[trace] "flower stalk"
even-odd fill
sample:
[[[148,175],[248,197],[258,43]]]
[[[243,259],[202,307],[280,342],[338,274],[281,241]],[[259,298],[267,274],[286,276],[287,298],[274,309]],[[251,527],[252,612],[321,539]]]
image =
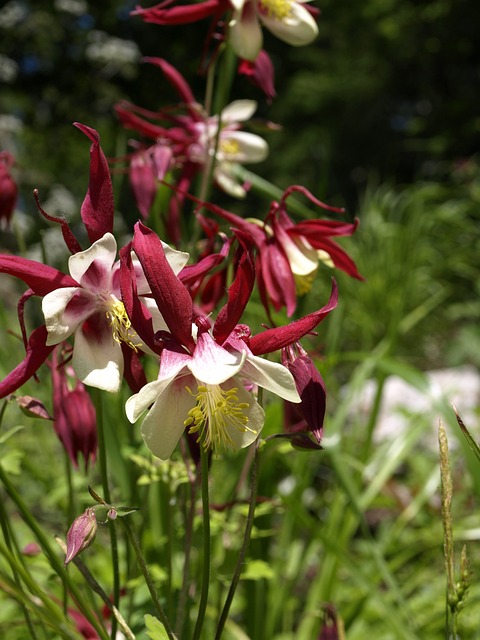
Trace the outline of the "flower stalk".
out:
[[[242,544],[237,560],[236,566],[225,602],[220,615],[216,631],[215,640],[220,640],[224,629],[244,565],[246,555],[250,542],[254,518],[257,499],[260,452],[259,454],[260,445],[258,441],[254,444],[255,451],[254,459],[252,469],[249,502],[249,506],[245,528]]]

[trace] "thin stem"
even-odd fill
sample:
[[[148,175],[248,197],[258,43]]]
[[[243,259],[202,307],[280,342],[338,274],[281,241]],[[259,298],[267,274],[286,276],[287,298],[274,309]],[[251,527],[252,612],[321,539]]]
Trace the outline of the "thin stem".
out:
[[[36,537],[39,543],[42,547],[53,569],[65,584],[79,609],[96,630],[102,640],[109,640],[109,636],[102,625],[89,607],[85,604],[83,594],[71,579],[66,570],[51,546],[48,538],[40,527],[21,497],[11,482],[1,465],[0,466],[0,480],[3,484],[8,494],[15,504],[19,511],[24,521]]]
[[[128,539],[135,553],[141,571],[143,575],[154,605],[156,609],[159,619],[164,626],[170,640],[176,640],[176,637],[172,629],[169,621],[159,601],[153,580],[148,569],[137,538],[125,517],[116,518],[122,525],[126,533]]]
[[[209,497],[209,452],[204,450],[202,442],[200,447],[201,453],[201,472],[202,494],[203,535],[203,569],[201,595],[198,613],[193,635],[192,640],[199,640],[203,626],[208,599],[208,595],[210,582],[210,562],[211,551],[210,528]]]
[[[238,585],[245,560],[246,554],[250,541],[253,524],[257,498],[258,484],[259,460],[260,456],[259,453],[258,440],[255,444],[255,455],[252,469],[249,507],[243,541],[239,554],[227,597],[218,622],[215,638],[215,640],[220,640],[225,626],[233,599]]]
[[[93,388],[92,393],[96,411],[98,447],[98,459],[102,483],[103,497],[108,504],[111,504],[111,498],[108,480],[108,472],[105,433],[104,426],[102,397],[100,389]],[[117,533],[114,525],[111,522],[109,527],[110,537],[113,578],[113,605],[118,609],[119,605],[120,591],[120,582]],[[112,640],[116,637],[117,625],[117,620],[112,618],[111,636]]]
[[[175,628],[181,632],[183,631],[190,575],[190,559],[192,547],[194,518],[195,514],[196,496],[198,475],[190,481],[188,486],[190,490],[186,516],[185,517],[185,532],[184,555],[184,561],[182,581],[182,585],[178,601],[176,621]]]
[[[18,546],[15,538],[13,535],[13,531],[10,531],[10,525],[4,503],[3,499],[0,499],[0,523],[3,533],[7,549],[14,556],[14,551],[18,551]],[[20,605],[22,609],[28,629],[30,633],[30,637],[34,640],[37,638],[28,609],[22,602]],[[11,562],[10,565],[15,583],[20,591],[24,591],[15,563]]]

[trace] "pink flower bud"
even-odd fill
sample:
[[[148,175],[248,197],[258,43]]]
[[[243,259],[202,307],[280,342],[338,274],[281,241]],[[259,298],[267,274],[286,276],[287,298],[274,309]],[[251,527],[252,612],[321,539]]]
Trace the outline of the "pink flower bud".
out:
[[[52,359],[52,376],[54,419],[54,428],[59,438],[66,450],[74,466],[78,467],[78,454],[83,453],[86,467],[88,462],[95,459],[97,444],[96,415],[93,403],[84,385],[76,379],[74,388],[70,389],[67,379],[67,372],[62,364],[58,364],[57,351],[55,349]]]
[[[67,534],[67,551],[64,564],[67,564],[80,553],[92,544],[95,538],[98,526],[94,510],[93,508],[87,508],[83,514],[75,519],[70,528]]]
[[[300,422],[293,421],[286,425],[287,431],[292,432],[310,431],[320,445],[323,435],[323,425],[326,407],[326,392],[323,380],[313,362],[298,342],[282,350],[282,359],[283,363],[293,375],[298,393],[302,402],[291,409],[297,412],[297,421],[300,417]]]
[[[52,418],[49,414],[43,403],[39,400],[30,396],[21,396],[16,398],[18,406],[25,415],[29,417],[39,418],[48,420],[52,420]]]

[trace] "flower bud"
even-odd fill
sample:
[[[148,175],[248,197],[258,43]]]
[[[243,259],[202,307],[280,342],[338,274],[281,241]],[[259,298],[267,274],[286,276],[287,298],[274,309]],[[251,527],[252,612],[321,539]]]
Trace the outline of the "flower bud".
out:
[[[86,467],[90,461],[94,462],[97,446],[96,414],[93,403],[84,385],[76,379],[74,389],[69,388],[66,367],[62,364],[58,364],[58,354],[56,349],[52,356],[52,377],[54,420],[54,429],[68,454],[75,468],[78,468],[78,459],[79,453],[83,454]]]
[[[64,564],[67,564],[80,553],[92,544],[95,538],[98,526],[94,509],[88,507],[83,514],[75,519],[70,528],[67,534],[67,551]]]
[[[300,344],[296,343],[282,350],[282,362],[289,370],[294,378],[297,390],[302,402],[296,405],[293,409],[297,410],[304,422],[304,429],[299,422],[290,429],[291,425],[286,426],[287,431],[291,432],[304,431],[310,431],[320,445],[323,435],[323,425],[326,407],[326,392],[323,380],[312,361]]]

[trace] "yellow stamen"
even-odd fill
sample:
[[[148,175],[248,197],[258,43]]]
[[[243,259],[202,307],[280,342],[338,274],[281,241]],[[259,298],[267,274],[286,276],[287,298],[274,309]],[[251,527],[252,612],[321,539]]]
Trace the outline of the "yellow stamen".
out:
[[[296,287],[297,295],[302,296],[307,294],[311,290],[315,276],[317,270],[315,270],[310,273],[306,275],[302,275],[294,274],[294,278]]]
[[[220,147],[220,151],[226,155],[234,155],[239,153],[240,147],[238,141],[229,139],[221,140],[219,147]]]
[[[137,340],[137,345],[133,341],[137,336],[136,332],[131,327],[131,322],[127,315],[123,302],[115,299],[108,304],[106,315],[110,322],[110,325],[112,329],[113,339],[120,344],[122,341],[136,352],[141,345]]]
[[[213,449],[215,451],[228,448],[236,449],[237,447],[230,435],[228,429],[232,427],[243,433],[248,431],[255,434],[257,431],[248,427],[249,418],[244,411],[250,407],[248,403],[239,401],[236,388],[225,390],[218,385],[199,385],[196,394],[192,392],[190,388],[186,387],[187,391],[196,398],[197,404],[189,411],[188,416],[184,423],[189,429],[189,433],[199,433],[198,440],[205,450]]]
[[[258,4],[260,12],[267,16],[281,21],[288,17],[291,13],[292,1],[290,0],[259,0]]]

